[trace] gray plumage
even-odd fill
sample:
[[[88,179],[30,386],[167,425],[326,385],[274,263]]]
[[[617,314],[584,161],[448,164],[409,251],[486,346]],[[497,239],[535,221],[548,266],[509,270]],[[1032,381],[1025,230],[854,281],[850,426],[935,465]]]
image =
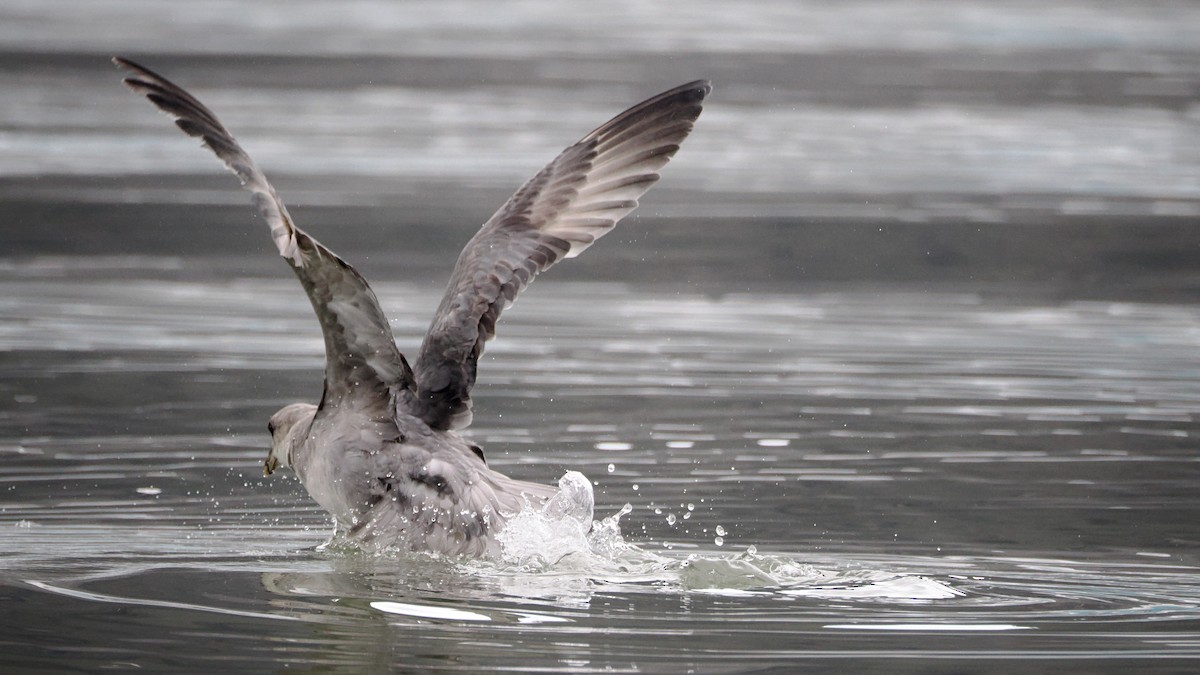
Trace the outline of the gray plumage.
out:
[[[353,267],[294,225],[281,199],[254,162],[212,112],[178,85],[131,61],[115,57],[115,63],[133,74],[123,82],[174,118],[181,131],[201,139],[242,181],[269,227],[279,253],[288,262],[309,297],[323,331],[326,356],[324,391],[319,405],[297,403],[284,407],[271,418],[272,443],[264,473],[291,466],[311,496],[334,516],[341,533],[369,545],[472,555],[496,553],[495,533],[526,503],[540,504],[554,494],[555,488],[512,479],[487,467],[481,450],[456,433],[472,421],[471,397],[479,355],[494,334],[500,315],[535,276],[560,260],[578,255],[633,209],[690,132],[711,86],[705,81],[691,82],[657,95],[625,111],[566,149],[511,197],[477,232],[462,252],[412,368],[396,346],[389,324],[366,280]]]

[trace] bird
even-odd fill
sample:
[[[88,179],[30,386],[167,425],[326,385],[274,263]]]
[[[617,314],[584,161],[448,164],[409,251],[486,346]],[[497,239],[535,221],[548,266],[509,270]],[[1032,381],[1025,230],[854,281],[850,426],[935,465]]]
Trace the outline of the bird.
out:
[[[273,185],[216,115],[186,90],[153,71],[126,58],[113,57],[114,64],[127,73],[122,83],[174,119],[177,127],[213,152],[240,180],[269,229],[275,246],[306,292],[323,332],[325,356],[323,391],[319,403],[290,403],[272,415],[267,427],[272,441],[264,465],[264,477],[289,466],[312,498],[334,517],[334,536],[365,548],[428,552],[464,557],[495,557],[501,552],[498,537],[509,520],[526,506],[546,505],[556,494],[555,487],[515,479],[489,467],[482,449],[460,433],[473,420],[471,392],[484,345],[494,337],[499,316],[535,277],[563,259],[578,256],[632,211],[691,132],[712,86],[706,79],[687,82],[633,105],[568,147],[522,186],[483,224],[462,250],[413,364],[399,351],[387,319],[366,279],[352,266],[297,226]]]

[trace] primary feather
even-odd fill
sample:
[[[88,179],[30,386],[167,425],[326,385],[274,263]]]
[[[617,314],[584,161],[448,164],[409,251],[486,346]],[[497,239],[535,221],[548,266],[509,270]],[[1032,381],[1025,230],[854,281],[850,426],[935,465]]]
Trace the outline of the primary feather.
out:
[[[609,231],[639,204],[637,200],[659,179],[658,171],[670,160],[691,130],[711,85],[697,80],[665,92],[634,106],[573,144],[516,192],[482,227],[462,251],[414,366],[423,417],[432,425],[441,429],[466,427],[471,419],[470,391],[475,381],[478,357],[494,334],[499,315],[536,276],[562,259],[576,256]]]

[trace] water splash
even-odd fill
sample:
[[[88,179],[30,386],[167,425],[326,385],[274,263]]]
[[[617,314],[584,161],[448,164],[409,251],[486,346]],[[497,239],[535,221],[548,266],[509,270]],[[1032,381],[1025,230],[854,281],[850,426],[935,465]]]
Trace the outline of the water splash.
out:
[[[857,599],[926,600],[960,597],[963,593],[942,582],[914,575],[864,570],[830,571],[780,555],[760,555],[753,545],[741,552],[699,552],[680,558],[649,551],[625,540],[619,520],[633,510],[629,503],[610,516],[595,521],[593,485],[583,474],[572,471],[560,478],[558,493],[543,506],[527,504],[497,537],[503,551],[498,562],[467,564],[467,568],[485,576],[544,575],[548,591],[568,577],[572,584],[598,582],[635,587],[648,585],[715,594],[731,594],[769,592],[802,597]]]
[[[594,508],[594,497],[591,484],[583,474],[570,470],[559,481],[557,494],[540,507],[528,504],[515,516],[509,520],[504,530],[496,536],[501,546],[501,560],[508,565],[538,569],[553,566],[569,556],[589,554],[588,533],[591,528]]]

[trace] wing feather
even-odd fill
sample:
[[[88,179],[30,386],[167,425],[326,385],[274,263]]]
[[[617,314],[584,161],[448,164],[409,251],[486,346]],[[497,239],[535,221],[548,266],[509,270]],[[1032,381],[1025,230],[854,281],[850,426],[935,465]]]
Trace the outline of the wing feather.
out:
[[[572,145],[517,191],[482,227],[462,251],[415,364],[418,414],[435,429],[464,428],[471,420],[470,391],[475,381],[477,362],[487,340],[493,338],[497,319],[534,277],[562,259],[578,255],[605,234],[638,205],[638,200],[659,178],[658,172],[671,158],[692,129],[711,87],[707,81],[695,81],[661,93],[623,112]]]
[[[133,91],[143,95],[162,111],[171,116],[183,133],[199,138],[242,182],[269,228],[279,253],[291,266],[311,301],[323,331],[326,355],[324,406],[334,405],[347,396],[375,402],[380,413],[387,409],[390,393],[397,388],[412,388],[412,372],[396,347],[388,322],[367,282],[353,267],[294,225],[283,202],[263,173],[211,110],[182,88],[150,70],[129,60],[117,57],[113,62],[133,74],[123,81]]]

